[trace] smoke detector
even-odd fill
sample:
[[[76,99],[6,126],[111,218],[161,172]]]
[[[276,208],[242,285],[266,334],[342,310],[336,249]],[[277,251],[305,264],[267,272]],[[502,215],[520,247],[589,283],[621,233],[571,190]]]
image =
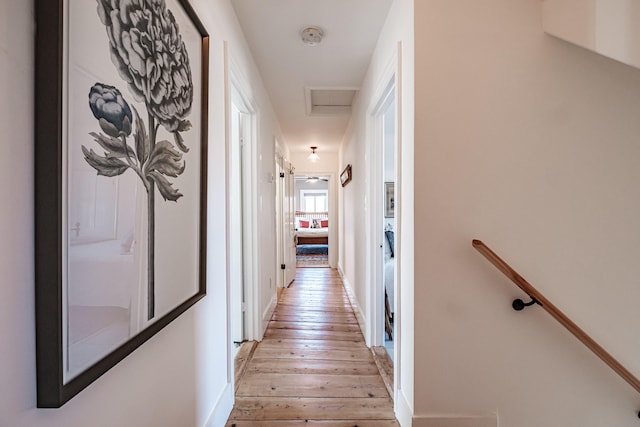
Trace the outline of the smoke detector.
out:
[[[301,31],[301,38],[303,42],[307,45],[312,46],[316,46],[321,42],[324,35],[323,31],[320,28],[313,26],[305,28]]]

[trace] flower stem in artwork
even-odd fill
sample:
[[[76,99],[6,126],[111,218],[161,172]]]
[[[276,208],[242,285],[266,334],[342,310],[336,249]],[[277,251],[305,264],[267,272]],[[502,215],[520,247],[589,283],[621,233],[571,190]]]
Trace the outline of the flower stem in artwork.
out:
[[[147,320],[151,320],[155,315],[155,185],[153,180],[149,180],[148,198],[147,233],[147,304]],[[153,115],[149,114],[149,135],[150,151],[153,151],[155,144],[155,131]]]
[[[102,176],[115,177],[131,169],[140,177],[147,192],[147,321],[155,317],[155,257],[156,217],[155,194],[156,188],[165,201],[176,201],[183,196],[166,177],[176,178],[184,172],[186,166],[181,156],[189,151],[181,133],[189,131],[191,124],[187,118],[190,114],[193,100],[193,85],[188,53],[175,18],[163,0],[96,0],[98,14],[107,31],[112,62],[126,86],[137,101],[144,104],[148,115],[148,130],[136,110],[127,103],[119,89],[102,83],[97,83],[90,89],[89,102],[93,114],[104,133],[89,133],[104,151],[103,155],[81,146],[86,161]],[[160,126],[173,138],[173,142],[159,137],[158,132]],[[133,145],[128,145],[127,138],[133,135]]]
[[[148,295],[147,306],[147,319],[150,320],[155,316],[155,237],[155,195],[153,181],[150,184],[150,190],[148,193],[148,245],[147,281],[147,291]]]
[[[186,168],[181,153],[169,140],[156,141],[158,137],[158,127],[155,117],[149,112],[148,119],[148,132],[136,109],[130,106],[117,88],[97,82],[90,90],[89,103],[92,111],[104,133],[90,133],[96,143],[104,150],[103,155],[97,153],[92,149],[82,146],[84,157],[88,164],[94,168],[100,176],[115,177],[131,169],[141,179],[147,193],[147,257],[146,261],[147,275],[147,321],[155,317],[155,301],[156,209],[155,200],[156,188],[166,201],[177,201],[182,195],[167,178],[180,176]],[[128,143],[129,136],[133,136],[133,146]]]

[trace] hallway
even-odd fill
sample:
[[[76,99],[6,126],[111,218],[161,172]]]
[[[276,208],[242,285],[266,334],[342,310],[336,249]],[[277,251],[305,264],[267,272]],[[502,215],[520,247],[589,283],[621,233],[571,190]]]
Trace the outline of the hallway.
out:
[[[390,427],[399,425],[394,416],[393,405],[370,350],[366,346],[337,270],[326,268],[302,268],[297,270],[295,281],[283,291],[262,342],[258,344],[244,374],[237,385],[235,405],[227,423],[229,427],[266,427],[304,425],[317,425],[337,427]]]

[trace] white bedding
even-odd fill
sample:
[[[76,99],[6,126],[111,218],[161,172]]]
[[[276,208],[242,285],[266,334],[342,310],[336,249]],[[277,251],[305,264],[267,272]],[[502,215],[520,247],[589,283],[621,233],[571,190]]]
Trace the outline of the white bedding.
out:
[[[70,246],[69,250],[68,287],[68,299],[69,305],[93,306],[115,306],[129,309],[131,300],[132,288],[135,279],[134,260],[133,254],[121,254],[122,250],[121,242],[117,239],[103,242]]]
[[[297,236],[304,237],[327,237],[328,235],[328,227],[323,227],[325,228],[299,228],[297,231]]]
[[[134,267],[134,254],[124,250],[121,240],[108,241],[74,245],[70,246],[68,252],[68,286],[67,291],[68,311],[66,323],[67,332],[66,355],[68,362],[65,378],[71,378],[96,362],[125,342],[131,335],[131,327],[132,297],[137,271]]]

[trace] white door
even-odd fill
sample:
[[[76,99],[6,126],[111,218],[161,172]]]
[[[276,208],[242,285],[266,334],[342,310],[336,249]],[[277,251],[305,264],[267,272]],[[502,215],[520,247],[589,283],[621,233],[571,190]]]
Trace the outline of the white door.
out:
[[[280,270],[280,274],[278,278],[278,285],[282,287],[286,287],[295,279],[296,269],[295,219],[295,206],[292,167],[279,153],[276,157],[276,169],[279,176],[276,194],[276,213],[277,220],[276,229],[278,238],[277,251],[278,267]]]
[[[276,183],[276,197],[275,201],[276,213],[276,236],[277,268],[278,272],[277,277],[277,287],[281,288],[285,286],[285,262],[284,250],[285,246],[284,237],[284,226],[285,224],[284,215],[285,193],[284,195],[285,183],[285,173],[283,164],[284,160],[282,155],[276,149],[275,164],[275,170],[278,177]]]
[[[283,232],[284,252],[284,285],[287,286],[295,279],[296,271],[295,213],[295,178],[292,165],[288,162],[285,163],[283,219],[284,218]]]
[[[230,197],[229,216],[229,231],[230,237],[229,241],[230,263],[230,301],[232,341],[238,343],[244,341],[244,268],[243,245],[244,236],[243,229],[243,188],[242,181],[243,147],[241,131],[242,114],[234,103],[232,107],[230,135],[231,134],[229,174],[229,193],[239,195],[239,197]]]
[[[278,176],[278,181],[276,195],[276,212],[277,256],[279,273],[278,278],[278,287],[286,287],[294,280],[296,271],[295,234],[295,224],[293,224],[294,215],[292,198],[291,179],[291,166],[289,162],[285,161],[282,155],[276,154],[276,169]]]

